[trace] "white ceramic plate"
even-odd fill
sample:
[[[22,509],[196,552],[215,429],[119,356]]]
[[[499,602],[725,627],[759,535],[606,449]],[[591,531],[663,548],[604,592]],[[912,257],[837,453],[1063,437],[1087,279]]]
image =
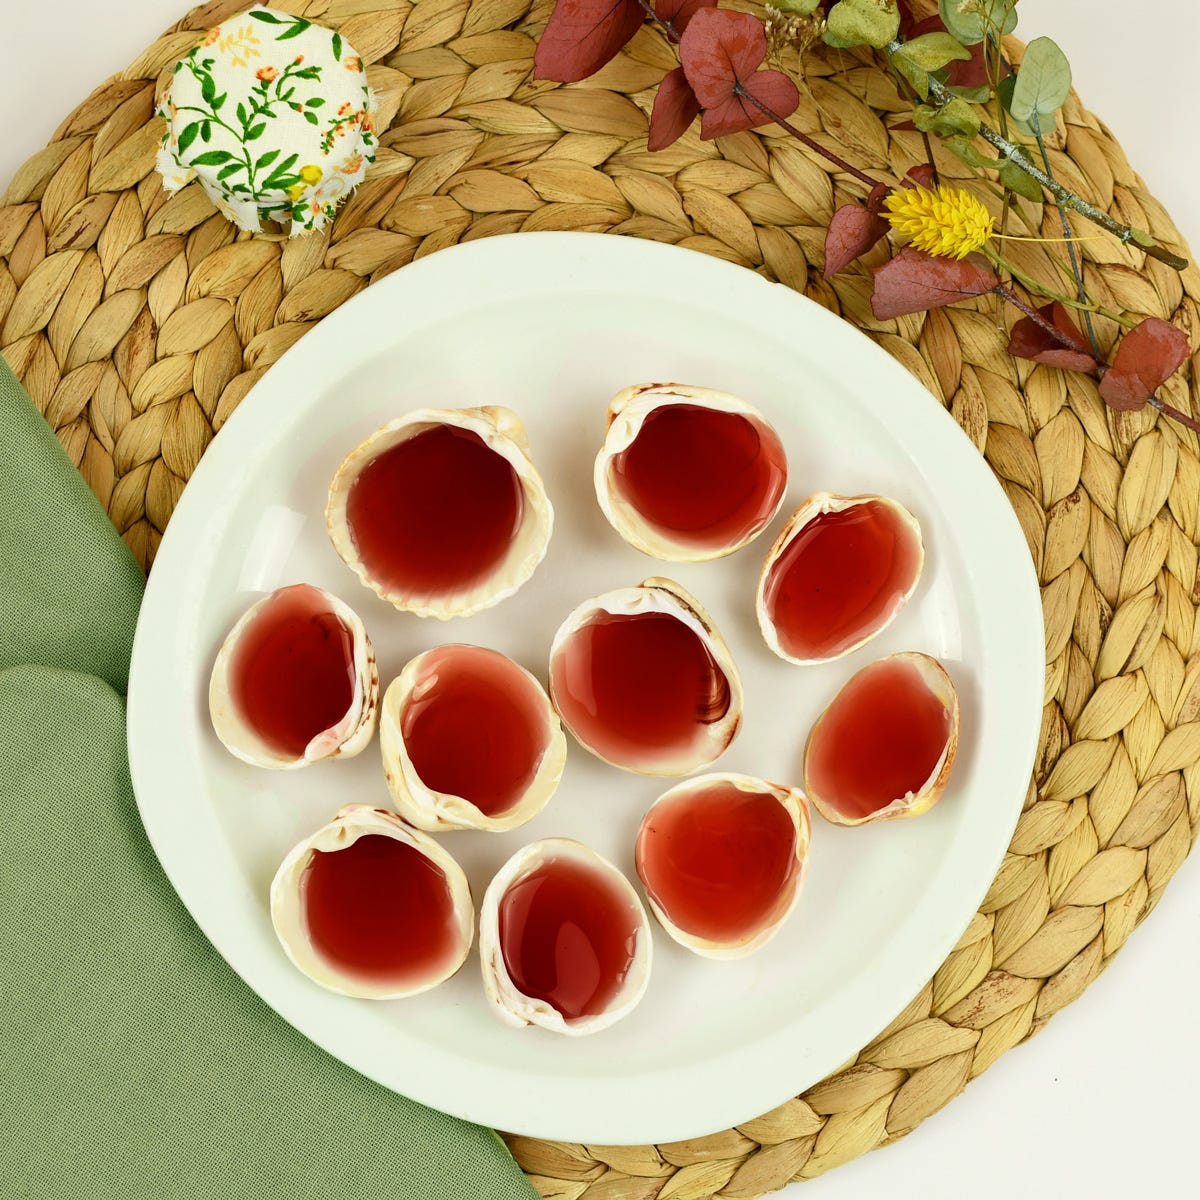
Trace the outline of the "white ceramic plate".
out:
[[[135,791],[149,838],[186,906],[232,967],[296,1028],[365,1075],[426,1104],[487,1125],[537,1136],[609,1144],[684,1139],[749,1119],[815,1082],[853,1055],[913,997],[954,945],[992,880],[1021,808],[1035,749],[1042,702],[1043,642],[1038,588],[1018,523],[981,457],[937,402],[879,347],[821,307],[746,270],[689,251],[613,236],[550,233],[501,237],[456,247],[407,266],[344,305],[298,343],[255,387],[209,449],[180,501],[156,558],[138,628],[130,682],[129,745]],[[809,879],[797,910],[775,941],[745,961],[719,964],[692,956],[656,929],[656,966],[646,998],[628,1019],[589,1039],[505,1027],[485,1006],[476,956],[447,984],[415,999],[373,1004],[331,994],[310,983],[287,962],[269,924],[268,885],[285,852],[347,802],[388,803],[376,744],[356,759],[285,773],[250,768],[223,751],[207,721],[206,688],[214,653],[234,619],[264,591],[302,580],[333,590],[359,610],[376,645],[384,686],[411,656],[442,641],[471,641],[501,649],[544,678],[549,642],[561,618],[584,597],[659,573],[678,579],[712,611],[742,670],[747,699],[743,731],[717,767],[796,782],[809,726],[843,681],[868,660],[901,649],[925,650],[945,663],[962,697],[962,738],[950,786],[937,808],[917,820],[844,830],[815,819]],[[516,597],[471,618],[443,624],[397,613],[360,585],[328,544],[322,520],[327,483],[343,454],[384,421],[417,406],[508,405],[523,418],[558,517],[548,558]],[[591,488],[591,463],[603,436],[605,403],[620,386],[649,380],[689,382],[733,391],[755,404],[776,424],[791,460],[787,502],[773,526],[748,548],[715,564],[660,564],[627,547],[603,520]],[[904,502],[923,524],[928,555],[920,588],[893,627],[862,650],[831,666],[799,668],[769,653],[754,623],[753,598],[761,561],[788,512],[816,489],[883,492]],[[467,870],[477,902],[493,872],[524,842],[555,834],[583,839],[632,874],[632,845],[643,810],[668,784],[602,765],[572,742],[561,788],[543,815],[510,834],[454,833],[444,841]]]

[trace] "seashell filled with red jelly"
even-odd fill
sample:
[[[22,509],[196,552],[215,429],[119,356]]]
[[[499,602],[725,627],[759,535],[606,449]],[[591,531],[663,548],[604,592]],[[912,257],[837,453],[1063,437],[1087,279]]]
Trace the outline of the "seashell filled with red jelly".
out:
[[[566,759],[566,739],[546,692],[531,674],[514,661],[493,650],[465,644],[446,644],[416,656],[386,690],[380,718],[380,736],[385,775],[397,812],[411,824],[430,831],[472,828],[500,831],[515,828],[540,813],[558,786]]]
[[[812,802],[827,820],[847,827],[872,821],[915,817],[931,808],[941,796],[950,774],[959,741],[960,709],[956,690],[946,671],[933,657],[915,652],[904,652],[875,661],[853,675],[818,719],[809,736],[804,759],[805,787]]]
[[[331,484],[326,510],[327,528],[335,549],[365,585],[400,610],[441,619],[465,616],[491,606],[518,591],[545,555],[553,527],[553,510],[529,454],[523,423],[507,408],[489,407],[462,409],[418,409],[383,426],[352,451],[340,465]]]
[[[369,743],[374,731],[378,700],[378,676],[373,648],[359,616],[339,598],[313,585],[298,584],[281,588],[255,603],[236,623],[219,649],[210,679],[209,710],[215,733],[230,752],[251,765],[280,769],[300,768],[321,760],[356,755]]]
[[[474,909],[466,876],[455,860],[436,841],[385,810],[352,804],[342,808],[331,822],[293,848],[276,873],[269,892],[274,929],[291,961],[308,977],[329,990],[360,998],[383,999],[403,997],[426,991],[453,975],[466,959],[474,934]]]
[[[716,959],[742,957],[762,947],[776,934],[797,904],[805,875],[810,841],[810,820],[807,800],[799,789],[783,787],[741,774],[713,773],[680,783],[661,795],[644,816],[636,844],[636,867],[655,916],[673,939],[699,955]]]
[[[610,523],[630,545],[651,556],[672,561],[703,561],[730,554],[754,539],[773,518],[783,500],[787,479],[787,458],[777,433],[763,415],[745,401],[722,391],[679,384],[643,384],[621,390],[609,405],[606,440],[595,462],[594,481],[599,504]]]
[[[829,661],[856,650],[888,627],[915,589],[925,560],[920,525],[907,509],[887,497],[870,495],[847,497],[820,491],[804,502],[787,522],[768,554],[759,579],[756,608],[759,624],[766,642],[777,655],[799,665]]]
[[[603,760],[624,769],[652,776],[683,775],[711,763],[727,749],[740,727],[743,704],[741,680],[728,647],[709,616],[695,598],[671,580],[650,577],[638,586],[615,590],[587,600],[569,615],[555,634],[550,657],[550,694],[559,716],[582,745]]]
[[[556,838],[534,842],[511,856],[487,887],[480,914],[480,953],[485,993],[494,1011],[511,1026],[535,1025],[562,1034],[577,1036],[598,1032],[628,1014],[640,1000],[648,983],[652,959],[652,938],[647,914],[631,884],[611,862],[575,840]]]

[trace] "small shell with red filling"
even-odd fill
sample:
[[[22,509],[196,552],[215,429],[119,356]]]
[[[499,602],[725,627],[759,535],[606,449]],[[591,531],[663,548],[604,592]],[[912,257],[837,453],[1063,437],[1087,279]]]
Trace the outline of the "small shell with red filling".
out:
[[[915,517],[899,502],[880,495],[845,496],[820,491],[804,501],[788,520],[767,555],[758,582],[756,610],[760,630],[769,647],[784,660],[803,665],[832,661],[860,648],[888,627],[917,587],[925,560],[921,529]]]
[[[776,430],[756,408],[732,394],[712,389],[673,383],[635,385],[618,392],[609,405],[606,439],[595,461],[594,483],[599,505],[612,526],[631,546],[652,557],[677,562],[705,561],[731,554],[757,537],[778,512],[788,483],[786,455]]]
[[[806,871],[810,839],[809,807],[802,790],[735,773],[713,773],[682,782],[662,794],[645,814],[637,839],[635,861],[653,913],[673,940],[705,958],[724,959],[741,958],[761,948],[774,937],[798,903]]]
[[[478,646],[448,643],[414,657],[386,690],[380,714],[380,741],[386,780],[397,812],[409,823],[423,830],[440,831],[470,828],[499,831],[517,828],[541,812],[558,786],[566,760],[566,737],[544,689],[528,670],[498,652]]]
[[[935,805],[946,787],[959,745],[960,707],[957,692],[947,672],[936,659],[918,652],[902,652],[873,662],[851,677],[814,724],[805,749],[804,768],[806,792],[823,817],[833,823],[846,826],[919,816]]]

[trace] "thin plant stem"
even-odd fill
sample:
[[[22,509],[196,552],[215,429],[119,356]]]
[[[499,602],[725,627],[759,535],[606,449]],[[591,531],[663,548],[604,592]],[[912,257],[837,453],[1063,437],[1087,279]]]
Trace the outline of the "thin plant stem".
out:
[[[1074,242],[1074,235],[1064,208],[1059,207],[1059,214],[1067,246],[1071,269],[1076,285],[1079,301],[1086,303],[1088,299]],[[1038,147],[1047,175],[1053,178],[1053,173],[1036,111],[1033,115],[1033,126]],[[1099,350],[1091,313],[1084,310],[1084,320],[1087,333],[1094,357],[1099,360],[1101,356]]]
[[[1031,277],[1002,256],[994,248],[983,246],[983,253],[996,265],[1006,270],[1032,292],[1081,311],[1088,311],[1107,318],[1127,329],[1132,329],[1137,324],[1130,319],[1098,305],[1083,302],[1052,290]]]
[[[749,104],[800,141],[855,178],[872,188],[879,185],[880,181],[875,179],[822,146],[779,114],[762,103],[739,82],[734,85],[734,94],[743,101]]]
[[[1200,423],[1193,418],[1166,402],[1153,395],[1146,401],[1149,405],[1159,411],[1196,432],[1200,434]]]

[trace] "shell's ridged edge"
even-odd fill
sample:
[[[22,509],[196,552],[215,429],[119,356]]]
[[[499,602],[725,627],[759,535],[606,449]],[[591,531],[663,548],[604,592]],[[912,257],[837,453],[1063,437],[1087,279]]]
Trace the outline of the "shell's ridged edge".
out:
[[[773,128],[706,143],[691,132],[663,156],[644,153],[650,88],[676,58],[656,31],[646,28],[606,72],[606,86],[549,90],[528,85],[532,41],[550,14],[550,0],[530,4],[381,0],[341,21],[323,0],[305,6],[309,16],[341,27],[367,61],[388,145],[330,230],[287,244],[238,236],[193,188],[168,201],[152,171],[160,124],[149,116],[156,80],[202,31],[245,7],[245,0],[217,0],[194,11],[64,119],[51,144],[16,174],[0,216],[0,347],[141,563],[150,563],[180,491],[208,444],[252,384],[312,324],[357,291],[415,257],[468,238],[521,229],[576,228],[666,240],[742,264],[807,294],[866,330],[941,400],[999,475],[1024,530],[1043,586],[1048,672],[1038,764],[1010,850],[978,913],[933,979],[852,1064],[776,1110],[728,1131],[676,1145],[606,1148],[511,1137],[510,1145],[540,1192],[578,1200],[650,1200],[680,1177],[687,1195],[757,1196],[822,1172],[907,1133],[1087,988],[1153,907],[1187,854],[1200,817],[1200,712],[1194,590],[1200,523],[1200,443],[1152,410],[1116,415],[1104,409],[1090,380],[1011,360],[990,298],[879,324],[869,311],[869,276],[859,267],[821,278],[823,234],[833,208],[862,196]],[[884,178],[897,179],[924,154],[916,135],[889,128],[895,91],[873,56],[850,51],[808,56],[799,120]],[[1047,142],[1054,169],[1104,209],[1134,216],[1174,249],[1183,241],[1107,129],[1072,95]],[[1081,246],[1089,290],[1121,307],[1200,329],[1200,275],[1194,266],[1180,277],[1105,239]],[[1164,399],[1200,414],[1200,373],[1191,365],[1164,387]],[[1024,247],[1021,261],[1035,271],[1061,248]],[[964,169],[937,151],[942,176],[958,182]],[[1096,330],[1109,353],[1117,330],[1101,319]],[[1051,208],[1042,232],[1061,235]]]

